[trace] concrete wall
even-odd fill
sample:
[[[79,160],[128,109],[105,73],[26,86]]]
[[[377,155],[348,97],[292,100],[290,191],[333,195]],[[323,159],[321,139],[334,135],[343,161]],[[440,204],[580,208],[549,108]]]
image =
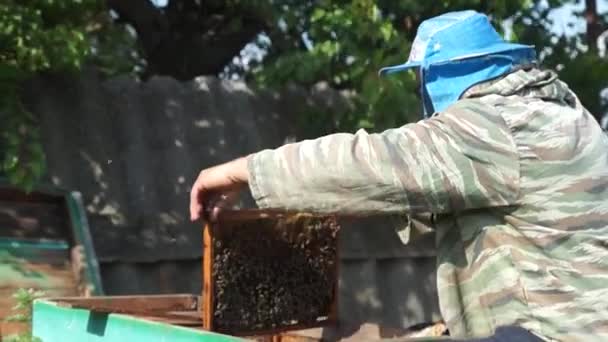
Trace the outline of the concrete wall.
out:
[[[243,83],[222,81],[207,76],[182,84],[170,78],[154,78],[145,83],[126,78],[103,80],[90,71],[83,77],[39,79],[31,85],[29,101],[32,109],[40,118],[49,171],[49,181],[64,188],[80,190],[83,194],[107,292],[111,294],[172,292],[199,292],[200,286],[201,228],[188,221],[189,189],[200,169],[259,149],[275,147],[297,138],[296,116],[299,111],[321,106],[332,108],[343,106],[346,102],[335,92],[319,87],[309,91],[293,88],[278,93],[253,91]],[[434,280],[434,252],[432,239],[408,248],[400,244],[392,228],[386,221],[374,219],[360,222],[345,228],[341,247],[343,256],[341,310],[354,327],[361,322],[383,322],[400,327],[438,319]]]

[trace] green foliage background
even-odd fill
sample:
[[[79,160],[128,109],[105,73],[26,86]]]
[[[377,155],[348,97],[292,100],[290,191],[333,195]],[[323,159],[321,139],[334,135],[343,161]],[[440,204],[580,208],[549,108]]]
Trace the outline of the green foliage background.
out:
[[[78,72],[86,61],[92,61],[104,72],[110,74],[132,70],[134,62],[127,57],[120,58],[114,44],[127,41],[124,29],[117,25],[113,25],[107,10],[100,0],[3,0],[0,4],[0,94],[0,119],[1,125],[0,155],[1,159],[0,170],[13,183],[29,190],[43,176],[45,164],[43,149],[40,143],[40,134],[36,118],[29,112],[24,104],[22,89],[23,84],[35,76],[51,73],[71,73]],[[135,49],[133,41],[130,49]]]
[[[585,34],[570,37],[558,36],[551,31],[550,11],[565,4],[575,4],[576,0],[449,0],[435,1],[401,0],[257,0],[247,4],[258,6],[271,23],[254,44],[267,54],[260,62],[253,62],[246,68],[233,68],[239,75],[258,87],[277,89],[293,84],[309,87],[320,82],[352,95],[353,105],[341,111],[307,110],[294,114],[308,137],[340,131],[353,131],[359,128],[378,131],[420,119],[420,104],[416,94],[414,74],[404,73],[392,77],[378,78],[377,71],[380,67],[400,63],[406,59],[418,24],[424,19],[447,11],[473,9],[489,14],[498,29],[509,26],[510,39],[536,45],[545,67],[557,69],[563,80],[569,83],[589,109],[598,116],[606,111],[606,104],[601,102],[599,94],[608,84],[608,64],[595,50],[586,48]],[[136,72],[146,61],[139,53],[134,36],[127,34],[124,25],[113,22],[103,0],[4,0],[0,5],[0,92],[0,117],[2,124],[0,146],[2,162],[0,169],[14,183],[29,189],[44,174],[44,156],[36,120],[24,104],[22,85],[33,77],[51,73],[75,73],[84,65],[92,65],[108,75]],[[238,30],[240,20],[238,12],[229,14]],[[607,17],[603,16],[600,23],[605,25]]]
[[[607,109],[600,101],[599,93],[608,83],[608,71],[606,59],[599,57],[596,51],[585,51],[585,34],[568,38],[558,36],[552,32],[551,11],[566,4],[573,4],[578,1],[566,0],[539,1],[523,0],[500,0],[490,1],[458,0],[430,1],[400,0],[327,0],[319,1],[303,16],[285,15],[288,27],[299,25],[305,27],[311,44],[309,49],[279,50],[278,54],[271,47],[269,55],[254,73],[255,79],[259,84],[272,87],[280,87],[291,82],[307,86],[324,80],[337,89],[347,89],[354,93],[355,107],[341,113],[315,112],[306,114],[299,119],[307,128],[310,136],[338,131],[352,131],[358,128],[366,128],[373,131],[379,131],[421,119],[421,107],[415,93],[415,76],[410,72],[379,79],[376,72],[383,66],[405,62],[418,23],[422,20],[447,11],[473,9],[489,14],[496,28],[501,32],[505,23],[510,23],[510,36],[505,38],[535,45],[541,54],[543,67],[559,70],[560,75],[580,96],[584,104],[598,116]],[[285,12],[300,13],[292,2],[291,7],[285,8]],[[578,13],[579,19],[583,21],[582,13]]]

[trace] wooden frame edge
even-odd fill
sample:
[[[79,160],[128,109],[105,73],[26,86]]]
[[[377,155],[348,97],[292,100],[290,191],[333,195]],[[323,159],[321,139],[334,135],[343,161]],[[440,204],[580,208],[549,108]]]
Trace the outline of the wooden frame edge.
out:
[[[213,327],[214,300],[213,277],[213,227],[211,223],[207,222],[204,226],[203,231],[203,282],[201,310],[202,317],[203,329],[212,331]]]

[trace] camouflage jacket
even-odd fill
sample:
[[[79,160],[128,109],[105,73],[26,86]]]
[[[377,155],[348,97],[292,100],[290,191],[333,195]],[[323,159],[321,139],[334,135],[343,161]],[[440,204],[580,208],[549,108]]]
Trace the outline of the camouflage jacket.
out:
[[[250,189],[258,204],[263,207],[324,212],[400,212],[412,215],[433,212],[438,252],[438,288],[441,310],[452,335],[460,337],[490,335],[498,326],[516,324],[547,340],[570,341],[608,340],[608,139],[594,119],[582,106],[573,92],[550,71],[532,70],[512,73],[497,81],[475,87],[451,107],[427,120],[376,134],[335,134],[260,152],[249,157]]]

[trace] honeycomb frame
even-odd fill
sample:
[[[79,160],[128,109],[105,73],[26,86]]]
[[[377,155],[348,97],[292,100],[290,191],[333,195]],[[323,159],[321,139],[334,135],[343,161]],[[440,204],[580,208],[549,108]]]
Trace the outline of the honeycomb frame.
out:
[[[203,236],[203,270],[202,313],[203,329],[240,336],[273,334],[291,330],[308,329],[337,323],[337,307],[339,253],[338,242],[340,227],[334,216],[263,210],[236,210],[222,212],[214,222],[207,222],[204,227]],[[316,289],[321,295],[313,304],[305,306],[308,310],[305,314],[297,313],[297,309],[291,310],[305,291],[296,286],[295,290],[284,283],[292,277],[282,276],[285,263],[298,266],[307,275],[312,275],[312,281],[301,278],[296,278],[305,290],[308,281],[308,289]],[[226,310],[227,304],[221,298],[234,298],[221,292],[222,287],[224,292],[228,288],[228,294],[233,293],[235,287],[246,293],[254,290],[243,290],[246,286],[253,287],[271,295],[272,299],[264,301],[263,292],[254,297],[238,296],[245,301],[242,305],[233,305],[232,317],[239,317],[244,323],[236,324],[218,314],[222,310]],[[252,239],[261,237],[266,245],[247,249],[245,259],[242,247],[238,242],[239,238]],[[245,271],[227,281],[220,274],[230,274],[229,268],[237,264]],[[221,261],[228,265],[222,271],[218,271],[220,263],[218,258],[226,254],[225,249],[233,252],[234,256],[222,257]],[[248,269],[258,267],[265,270],[264,276],[258,277]],[[264,263],[272,264],[271,260],[278,260],[272,268]],[[258,316],[268,317],[267,321],[261,320]],[[283,307],[275,303],[288,303]],[[274,271],[281,275],[272,277]]]

